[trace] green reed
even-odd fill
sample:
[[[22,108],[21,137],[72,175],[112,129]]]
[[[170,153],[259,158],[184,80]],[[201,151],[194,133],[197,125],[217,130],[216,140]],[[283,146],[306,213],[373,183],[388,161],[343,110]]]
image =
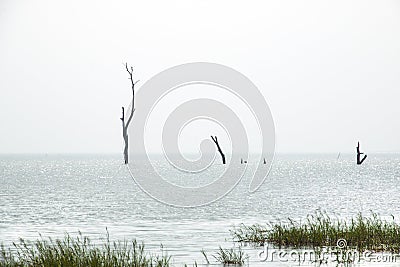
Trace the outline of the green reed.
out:
[[[143,243],[139,243],[135,240],[128,242],[129,241],[110,242],[109,235],[107,231],[107,239],[102,245],[96,245],[92,244],[89,238],[80,234],[74,238],[67,233],[63,239],[58,239],[54,240],[50,238],[46,240],[41,237],[34,242],[30,242],[20,239],[18,243],[13,243],[13,248],[6,249],[2,244],[0,250],[0,266],[40,266],[44,267],[51,266],[85,266],[120,267],[124,266],[147,267],[165,267],[170,266],[170,257],[163,253],[160,255],[153,255],[145,252]]]
[[[242,251],[241,247],[228,249],[224,249],[220,246],[218,251],[213,255],[211,256],[219,263],[225,265],[244,265],[246,260],[250,257],[247,254]],[[201,252],[205,258],[208,265],[210,262],[204,250],[201,251]]]
[[[381,219],[376,213],[371,213],[371,216],[363,216],[360,212],[350,220],[345,220],[336,218],[332,219],[327,213],[318,210],[313,214],[307,216],[305,220],[296,221],[290,218],[284,222],[271,223],[264,225],[257,224],[252,226],[240,225],[230,231],[235,241],[240,242],[246,242],[258,244],[262,244],[266,242],[279,247],[290,247],[299,248],[329,246],[336,246],[339,239],[346,239],[348,247],[353,247],[361,251],[367,250],[392,251],[398,252],[400,249],[400,225],[393,219],[389,221]]]

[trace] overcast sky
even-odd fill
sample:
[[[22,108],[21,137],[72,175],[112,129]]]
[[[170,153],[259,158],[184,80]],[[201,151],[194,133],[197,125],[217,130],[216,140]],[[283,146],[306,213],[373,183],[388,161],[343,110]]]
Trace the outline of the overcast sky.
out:
[[[126,61],[134,65],[136,78],[143,82],[166,68],[187,62],[204,61],[219,63],[236,69],[251,79],[260,89],[271,109],[276,126],[277,152],[353,152],[357,140],[362,141],[362,149],[371,152],[400,152],[400,1],[281,1],[184,0],[152,1],[108,1],[0,0],[0,153],[120,152],[122,145],[120,114],[121,105],[129,106],[130,88],[122,63]],[[197,138],[186,138],[182,149],[189,148],[200,143]],[[248,129],[249,136],[256,135],[257,131]]]

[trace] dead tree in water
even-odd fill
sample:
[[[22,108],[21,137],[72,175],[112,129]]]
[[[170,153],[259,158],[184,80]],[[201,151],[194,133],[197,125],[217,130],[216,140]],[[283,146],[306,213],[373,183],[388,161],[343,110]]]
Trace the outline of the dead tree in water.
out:
[[[365,154],[363,153],[361,153],[360,150],[360,145],[358,141],[358,144],[356,148],[357,150],[357,165],[361,165],[365,160],[367,157],[367,155],[363,155],[365,156],[361,159],[361,155]]]
[[[131,111],[128,119],[125,123],[125,110],[123,106],[122,109],[122,117],[120,118],[122,122],[122,126],[123,132],[122,131],[124,142],[124,163],[128,165],[128,127],[132,119],[134,111],[135,111],[134,105],[134,101],[135,93],[134,88],[135,84],[139,81],[134,82],[133,79],[133,67],[128,68],[128,66],[126,62],[125,65],[126,70],[129,74],[129,78],[131,82],[132,94],[132,102]]]
[[[217,139],[217,136],[211,136],[211,138],[214,142],[216,145],[218,150],[221,155],[222,159],[222,163],[225,164],[226,164],[225,156],[220,147]]]

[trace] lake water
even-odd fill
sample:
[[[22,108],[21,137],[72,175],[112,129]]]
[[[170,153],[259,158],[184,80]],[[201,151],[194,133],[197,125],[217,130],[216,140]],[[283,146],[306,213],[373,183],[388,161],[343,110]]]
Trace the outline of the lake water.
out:
[[[361,211],[367,216],[371,210],[386,218],[394,215],[399,222],[400,214],[400,154],[371,154],[362,166],[356,166],[354,155],[340,155],[326,154],[298,155],[277,155],[270,174],[265,182],[258,191],[252,194],[248,193],[249,175],[247,174],[235,189],[221,200],[201,208],[178,208],[169,206],[156,201],[141,191],[131,178],[126,168],[121,165],[121,157],[114,155],[59,155],[55,156],[23,155],[0,155],[0,242],[9,245],[20,237],[27,239],[37,239],[40,233],[45,237],[63,237],[65,231],[74,235],[80,230],[83,234],[92,237],[95,241],[105,237],[107,227],[112,240],[135,239],[143,242],[150,251],[159,252],[161,243],[176,265],[199,263],[205,262],[199,250],[203,249],[210,254],[214,253],[220,245],[227,249],[234,246],[228,230],[239,223],[252,224],[285,219],[288,217],[300,219],[320,208],[341,218],[348,218]],[[260,262],[257,256],[258,249],[247,247],[246,251],[250,257],[250,266],[290,266],[289,263],[272,263]],[[174,177],[174,171],[161,160],[159,166]],[[217,173],[221,172],[222,165],[214,164],[209,171]],[[382,264],[362,263],[361,266],[382,266]],[[392,263],[384,266],[400,266],[400,258],[397,263]],[[248,163],[249,171],[254,168],[254,164]]]

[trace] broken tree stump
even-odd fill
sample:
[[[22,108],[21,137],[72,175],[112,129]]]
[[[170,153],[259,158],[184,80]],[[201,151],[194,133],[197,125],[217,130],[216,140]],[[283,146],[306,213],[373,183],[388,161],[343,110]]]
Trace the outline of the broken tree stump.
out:
[[[215,143],[220,154],[222,159],[222,163],[225,164],[226,164],[226,161],[224,153],[222,151],[217,139],[217,136],[211,136],[211,138],[214,142]]]
[[[361,159],[361,155],[365,154],[361,152],[360,151],[360,146],[359,141],[356,148],[357,152],[357,165],[361,165],[365,160],[367,157],[367,155],[363,155],[365,156]]]

